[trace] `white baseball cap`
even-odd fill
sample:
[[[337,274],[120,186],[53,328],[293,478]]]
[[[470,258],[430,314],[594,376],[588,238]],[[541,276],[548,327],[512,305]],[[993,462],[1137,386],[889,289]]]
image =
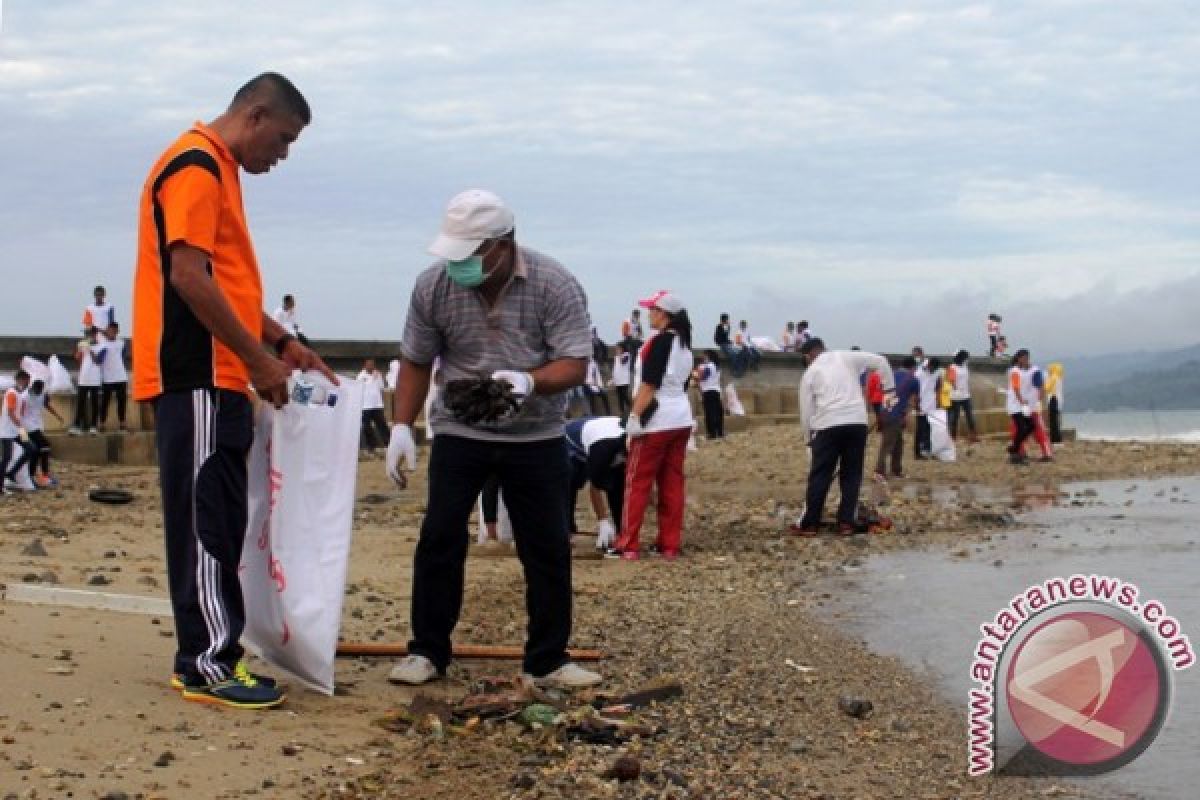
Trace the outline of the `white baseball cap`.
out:
[[[660,290],[648,298],[639,301],[639,306],[649,309],[655,308],[671,314],[676,314],[683,310],[684,306],[681,300],[675,295],[666,290]]]
[[[514,226],[514,217],[501,198],[490,191],[479,189],[469,189],[457,195],[450,200],[438,235],[429,247],[429,252],[436,256],[454,261],[463,260],[472,255],[483,241],[500,237],[511,232]]]

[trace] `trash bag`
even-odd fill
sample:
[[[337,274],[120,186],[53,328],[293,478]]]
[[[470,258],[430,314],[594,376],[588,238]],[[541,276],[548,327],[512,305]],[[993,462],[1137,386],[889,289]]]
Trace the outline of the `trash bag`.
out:
[[[245,644],[265,660],[287,671],[314,690],[330,695],[334,692],[334,666],[351,538],[363,389],[361,381],[343,381],[336,387],[319,377],[293,375],[292,402],[278,411],[265,402],[259,408],[249,462],[249,517],[240,571],[246,613]]]
[[[730,383],[725,388],[725,406],[729,414],[737,416],[745,416],[745,409],[739,398],[734,384]]]
[[[46,390],[50,394],[66,394],[76,392],[70,374],[55,354],[48,358],[47,366],[49,373]]]
[[[956,450],[954,441],[949,432],[947,418],[947,413],[943,408],[928,412],[927,417],[930,429],[931,455],[938,460],[946,462],[954,462],[956,458]]]

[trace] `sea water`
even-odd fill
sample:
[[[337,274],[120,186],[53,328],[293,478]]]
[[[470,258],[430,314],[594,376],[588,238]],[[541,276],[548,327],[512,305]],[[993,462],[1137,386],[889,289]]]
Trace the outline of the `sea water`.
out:
[[[966,772],[966,697],[972,685],[968,671],[983,623],[990,622],[1015,594],[1051,578],[1096,573],[1136,584],[1142,600],[1158,599],[1191,640],[1193,652],[1200,651],[1200,477],[1077,483],[1057,487],[1058,505],[1027,513],[1014,530],[968,533],[944,549],[896,552],[868,558],[860,569],[853,566],[823,589],[835,598],[822,609],[847,633],[864,639],[873,650],[901,658],[938,685],[963,714],[963,768]],[[1089,779],[1154,800],[1200,796],[1200,759],[1196,758],[1200,729],[1200,666],[1174,673],[1174,695],[1168,722],[1150,748],[1135,761],[1103,777]],[[934,495],[931,502],[947,502]]]
[[[1078,438],[1094,440],[1142,440],[1147,441],[1168,440],[1200,442],[1200,410],[1177,410],[1167,411],[1067,412],[1064,422],[1065,426],[1076,430]]]

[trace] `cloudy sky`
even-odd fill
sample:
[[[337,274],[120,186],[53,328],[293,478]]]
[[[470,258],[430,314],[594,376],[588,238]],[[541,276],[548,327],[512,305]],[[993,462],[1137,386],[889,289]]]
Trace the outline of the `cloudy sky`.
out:
[[[1200,17],[1189,2],[1048,0],[979,3],[895,0],[688,2],[270,2],[138,3],[113,0],[3,0],[0,59],[0,333],[72,333],[92,285],[103,282],[128,320],[138,192],[157,154],[195,119],[211,120],[245,79],[268,68],[287,73],[310,99],[315,119],[280,169],[245,180],[246,203],[272,309],[283,292],[296,293],[307,333],[330,337],[399,338],[409,291],[448,197],[468,186],[492,188],[514,207],[521,240],[560,259],[582,279],[602,335],[610,339],[634,300],[664,286],[684,296],[705,344],[720,310],[749,319],[754,332],[777,335],[785,320],[805,318],[834,346],[981,350],[986,313],[1001,312],[1011,341],[1054,356],[1176,346],[1200,342],[1196,308],[1200,290],[1200,160]]]

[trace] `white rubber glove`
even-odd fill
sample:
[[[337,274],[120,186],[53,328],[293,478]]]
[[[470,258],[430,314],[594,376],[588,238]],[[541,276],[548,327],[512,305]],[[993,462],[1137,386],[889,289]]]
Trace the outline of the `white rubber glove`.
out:
[[[645,434],[639,417],[631,413],[627,420],[625,428],[627,436],[632,439]]]
[[[494,380],[507,382],[512,388],[512,392],[516,397],[519,403],[523,401],[534,392],[535,382],[531,374],[527,372],[512,370],[497,370],[490,376]]]
[[[897,400],[895,392],[890,390],[885,390],[882,405],[885,410],[890,411],[895,407]]]
[[[1027,404],[1021,405],[1021,414],[1027,417],[1031,416],[1031,407]]]
[[[607,518],[599,521],[597,528],[597,534],[596,545],[597,549],[605,549],[612,546],[615,540],[616,532],[615,528],[612,522]]]
[[[405,468],[409,471],[415,470],[416,464],[416,446],[410,425],[400,423],[393,426],[387,451],[385,464],[387,476],[401,488],[405,488],[407,484],[407,478],[401,470],[401,456],[405,462]]]

